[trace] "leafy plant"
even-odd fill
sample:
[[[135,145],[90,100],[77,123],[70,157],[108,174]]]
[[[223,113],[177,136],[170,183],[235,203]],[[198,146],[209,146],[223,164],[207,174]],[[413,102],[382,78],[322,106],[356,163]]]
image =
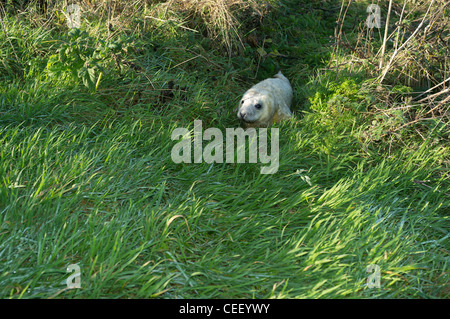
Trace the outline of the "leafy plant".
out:
[[[62,41],[55,54],[50,56],[47,63],[47,68],[50,76],[60,76],[64,74],[70,75],[74,79],[81,80],[88,89],[93,92],[97,90],[106,66],[108,64],[122,52],[124,44],[130,44],[122,38],[118,40],[97,40],[98,46],[95,48],[95,40],[85,31],[78,29],[72,29],[68,34],[68,41]]]
[[[340,110],[345,106],[354,110],[362,110],[364,106],[358,102],[366,99],[365,93],[360,90],[360,86],[356,84],[353,79],[346,79],[338,83],[334,82],[327,82],[317,90],[313,96],[309,98],[310,106],[311,109],[317,112],[330,112],[333,114]]]

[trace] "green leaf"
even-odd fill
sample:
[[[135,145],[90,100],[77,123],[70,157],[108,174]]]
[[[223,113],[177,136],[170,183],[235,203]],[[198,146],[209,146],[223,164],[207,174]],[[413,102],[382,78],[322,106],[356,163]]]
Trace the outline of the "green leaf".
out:
[[[121,50],[121,44],[118,42],[114,42],[109,44],[108,43],[108,48],[115,52]]]
[[[256,50],[261,57],[262,55],[262,57],[267,55],[267,52],[261,47],[260,47]]]
[[[95,70],[91,68],[82,67],[82,68],[78,70],[78,77],[82,79],[83,83],[89,90],[94,91],[95,89],[96,76],[95,75]]]

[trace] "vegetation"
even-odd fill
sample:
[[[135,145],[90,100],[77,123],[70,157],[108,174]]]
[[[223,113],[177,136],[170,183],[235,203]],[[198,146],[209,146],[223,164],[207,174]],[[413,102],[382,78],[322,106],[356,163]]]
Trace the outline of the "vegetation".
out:
[[[449,84],[449,1],[400,0],[380,2],[381,28],[367,27],[369,1],[187,0],[79,1],[81,29],[68,29],[67,2],[6,0],[0,2],[0,298],[448,298],[450,174]],[[280,133],[280,168],[275,175],[260,175],[260,164],[176,164],[171,160],[172,131],[180,126],[192,129],[194,120],[203,120],[203,127],[231,128],[239,126],[234,109],[245,89],[282,69],[294,87],[293,119],[277,125]],[[81,270],[81,289],[67,289],[69,264],[78,264]],[[369,265],[378,265],[381,277],[380,288],[368,286]]]

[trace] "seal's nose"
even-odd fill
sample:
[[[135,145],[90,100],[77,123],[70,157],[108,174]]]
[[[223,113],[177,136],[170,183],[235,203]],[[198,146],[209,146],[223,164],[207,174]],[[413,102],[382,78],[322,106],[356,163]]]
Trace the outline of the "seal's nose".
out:
[[[241,110],[239,114],[241,119],[245,119],[246,115],[246,113],[242,111]]]

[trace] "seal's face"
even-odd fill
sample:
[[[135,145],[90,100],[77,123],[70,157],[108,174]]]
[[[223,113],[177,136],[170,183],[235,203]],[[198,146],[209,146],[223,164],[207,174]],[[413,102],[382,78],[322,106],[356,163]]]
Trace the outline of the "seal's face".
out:
[[[262,99],[256,98],[249,98],[245,99],[241,99],[237,114],[238,118],[242,120],[247,123],[264,123],[270,119],[271,112],[269,108],[270,103],[265,103]]]

